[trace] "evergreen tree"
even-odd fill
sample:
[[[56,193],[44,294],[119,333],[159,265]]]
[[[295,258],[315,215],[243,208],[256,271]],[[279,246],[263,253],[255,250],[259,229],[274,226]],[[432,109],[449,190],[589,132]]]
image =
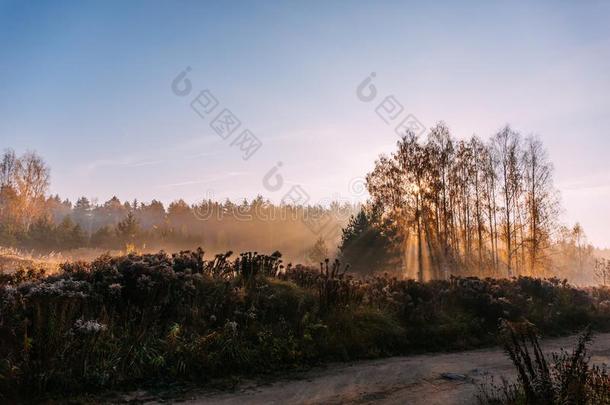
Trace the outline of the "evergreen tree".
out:
[[[109,248],[113,248],[119,246],[116,242],[115,234],[110,226],[106,225],[101,227],[91,235],[90,245],[96,247]]]
[[[307,257],[310,262],[315,264],[317,263],[321,263],[329,257],[329,251],[323,238],[321,236],[311,248],[307,253]]]
[[[342,240],[339,249],[339,254],[340,260],[350,264],[350,270],[359,273],[371,273],[381,271],[398,269],[397,263],[400,259],[400,254],[390,234],[390,229],[383,231],[378,219],[374,211],[363,208],[359,213],[351,218],[348,224],[343,230]]]
[[[129,242],[134,240],[138,232],[138,223],[133,212],[129,212],[125,218],[117,224],[116,229],[117,235],[122,242]]]

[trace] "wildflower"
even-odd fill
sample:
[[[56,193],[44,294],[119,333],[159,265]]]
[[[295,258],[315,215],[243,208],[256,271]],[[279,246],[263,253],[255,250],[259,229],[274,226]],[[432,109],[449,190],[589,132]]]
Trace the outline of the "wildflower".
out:
[[[154,282],[152,280],[150,276],[143,274],[137,279],[137,284],[139,289],[144,290],[150,290],[154,286]]]
[[[111,291],[120,291],[122,288],[122,286],[118,283],[113,283],[108,286]]]
[[[94,320],[83,321],[82,319],[78,319],[74,325],[74,332],[81,334],[87,335],[91,335],[96,334],[102,332],[106,330],[106,325],[100,323]]]
[[[233,321],[227,321],[227,323],[225,325],[225,329],[226,329],[232,333],[235,334],[237,333],[238,326],[237,322]]]
[[[10,306],[14,304],[16,302],[18,293],[16,288],[12,286],[8,285],[1,290],[0,296],[2,299],[2,305],[5,306]]]
[[[83,298],[87,296],[86,292],[88,292],[90,286],[87,282],[83,281],[74,280],[70,278],[66,278],[55,281],[35,283],[24,286],[25,293],[23,294],[27,297],[46,296],[79,297]]]

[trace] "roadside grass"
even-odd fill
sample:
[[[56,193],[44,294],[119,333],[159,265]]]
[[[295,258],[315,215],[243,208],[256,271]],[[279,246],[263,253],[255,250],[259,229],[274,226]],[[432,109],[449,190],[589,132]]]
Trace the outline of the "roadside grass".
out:
[[[511,383],[505,379],[499,384],[481,384],[478,399],[480,404],[489,405],[495,404],[500,405],[536,404],[550,405],[571,404],[594,405],[610,405],[610,377],[606,365],[591,365],[587,349],[593,338],[592,330],[589,326],[581,333],[574,349],[570,352],[564,349],[557,353],[552,353],[549,359],[540,348],[538,330],[529,322],[512,323],[503,321],[502,330],[502,337],[507,355],[511,360],[517,372],[517,380]]]

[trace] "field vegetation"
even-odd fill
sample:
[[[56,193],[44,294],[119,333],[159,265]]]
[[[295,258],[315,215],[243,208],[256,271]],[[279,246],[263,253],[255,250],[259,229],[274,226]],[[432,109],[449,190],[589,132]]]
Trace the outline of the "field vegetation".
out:
[[[63,264],[59,273],[51,275],[34,269],[17,271],[2,277],[0,291],[0,390],[4,398],[72,393],[166,381],[207,381],[211,379],[272,372],[334,360],[349,360],[436,350],[459,350],[498,343],[497,330],[502,320],[532,322],[545,335],[567,334],[591,324],[597,331],[610,329],[610,290],[604,288],[578,289],[561,280],[524,277],[498,280],[460,277],[423,283],[384,276],[354,277],[338,262],[325,261],[318,267],[283,265],[279,252],[269,255],[245,253],[234,258],[230,252],[206,260],[202,250],[112,257],[105,255],[91,262],[74,262]]]

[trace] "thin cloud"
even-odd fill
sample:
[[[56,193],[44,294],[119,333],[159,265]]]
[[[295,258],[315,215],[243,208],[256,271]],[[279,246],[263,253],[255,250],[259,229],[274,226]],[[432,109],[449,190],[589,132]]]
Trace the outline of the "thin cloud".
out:
[[[162,188],[170,188],[187,186],[199,184],[206,184],[224,180],[228,178],[242,176],[251,174],[247,172],[230,172],[223,175],[219,175],[211,176],[207,178],[203,179],[199,179],[189,180],[179,182],[160,185],[157,187]]]
[[[595,190],[599,191],[604,190],[610,190],[610,173],[603,173],[605,174],[588,176],[586,178],[582,178],[570,181],[566,181],[559,184],[559,188],[568,192],[575,191],[582,191]]]
[[[143,159],[130,156],[126,156],[116,159],[103,159],[92,161],[86,165],[86,170],[89,172],[101,169],[101,168],[116,167],[124,167],[131,168],[155,165],[161,164],[178,160],[190,160],[219,155],[223,152],[205,152],[203,153],[193,154],[185,156],[157,159]]]

